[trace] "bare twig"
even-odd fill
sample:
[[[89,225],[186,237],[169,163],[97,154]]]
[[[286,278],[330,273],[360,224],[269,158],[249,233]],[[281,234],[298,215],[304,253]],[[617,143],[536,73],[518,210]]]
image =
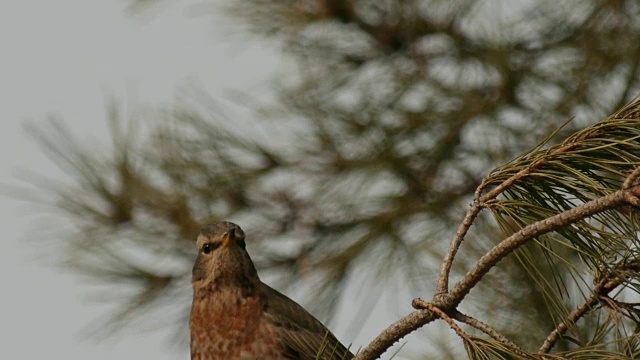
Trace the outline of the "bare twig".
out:
[[[456,310],[453,315],[454,319],[464,323],[483,332],[488,335],[495,340],[505,345],[520,356],[524,358],[528,358],[533,357],[504,336],[500,334],[494,329],[487,324],[470,316],[464,314]]]
[[[447,293],[448,291],[449,274],[456,254],[466,234],[474,221],[480,212],[482,208],[476,200],[468,211],[463,221],[457,231],[454,239],[451,243],[449,249],[444,258],[437,281],[436,296]]]

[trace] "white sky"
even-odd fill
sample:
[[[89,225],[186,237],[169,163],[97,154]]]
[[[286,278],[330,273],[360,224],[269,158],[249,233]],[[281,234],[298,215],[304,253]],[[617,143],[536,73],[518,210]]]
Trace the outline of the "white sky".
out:
[[[181,88],[190,83],[198,83],[214,97],[226,96],[225,90],[237,89],[258,95],[266,91],[266,81],[277,65],[276,58],[263,48],[254,44],[249,47],[227,27],[212,23],[212,17],[189,15],[184,1],[157,13],[157,17],[133,18],[125,13],[126,0],[1,0],[0,7],[0,183],[6,194],[6,184],[18,184],[19,169],[29,169],[50,177],[59,177],[60,173],[26,135],[23,126],[26,119],[37,124],[43,124],[47,114],[59,113],[79,137],[91,137],[107,141],[104,111],[106,95],[149,106],[169,104]],[[81,337],[82,328],[104,313],[105,307],[87,304],[88,291],[73,274],[64,274],[46,264],[55,262],[55,252],[33,239],[33,227],[41,223],[34,214],[35,206],[12,200],[1,194],[0,209],[4,234],[0,243],[0,279],[2,286],[2,299],[0,309],[0,359],[29,359],[52,358],[81,359],[189,359],[188,353],[175,350],[166,345],[168,335],[159,333],[137,334],[127,333],[101,344]]]

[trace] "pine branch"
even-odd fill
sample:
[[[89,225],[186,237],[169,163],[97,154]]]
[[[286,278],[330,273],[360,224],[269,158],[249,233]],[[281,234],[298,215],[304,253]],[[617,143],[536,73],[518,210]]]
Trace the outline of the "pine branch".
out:
[[[640,166],[635,165],[626,177],[620,181],[622,189],[602,195],[597,198],[544,218],[527,225],[506,238],[483,255],[472,269],[458,281],[450,292],[441,293],[446,287],[448,274],[455,255],[466,233],[482,208],[492,208],[487,203],[516,185],[540,172],[544,173],[548,164],[570,155],[575,151],[582,151],[583,143],[602,135],[599,124],[575,136],[553,150],[545,151],[542,156],[524,155],[531,163],[507,178],[482,197],[478,196],[485,188],[489,182],[486,178],[476,191],[476,198],[466,215],[447,253],[444,258],[433,303],[428,305],[419,299],[413,301],[414,307],[426,309],[415,311],[389,327],[357,355],[356,360],[374,359],[385,352],[387,348],[404,336],[439,317],[434,311],[434,307],[444,314],[456,314],[458,306],[466,296],[498,262],[522,246],[546,234],[564,229],[583,220],[613,209],[639,205],[640,188],[636,181],[640,175]],[[560,324],[548,337],[540,352],[547,352],[567,328],[569,323],[573,323],[583,316],[602,294],[606,294],[619,285],[622,280],[616,277],[616,281],[603,279],[596,289],[595,294],[570,314],[566,321]],[[505,347],[517,354],[521,350],[513,343],[480,323],[470,320],[474,324],[482,328]],[[613,116],[627,119],[634,114],[640,102],[634,102]],[[631,132],[624,134],[632,138],[611,141],[612,145],[623,147],[637,140],[637,136]],[[608,124],[614,126],[618,124],[624,128],[624,122]],[[610,147],[599,147],[605,150]]]
[[[532,224],[526,227],[502,241],[481,258],[475,266],[467,274],[463,279],[458,282],[447,296],[447,303],[456,304],[462,301],[468,293],[496,263],[515,250],[533,239],[561,228],[575,223],[590,216],[625,205],[635,205],[640,194],[640,186],[635,186],[628,189],[617,191],[611,194],[589,202],[570,210]]]
[[[599,303],[601,298],[606,296],[612,291],[628,279],[628,275],[624,275],[625,271],[639,272],[640,268],[639,264],[621,264],[615,272],[611,273],[606,273],[597,284],[589,297],[569,314],[566,319],[559,323],[556,327],[547,337],[538,352],[544,354],[550,351],[561,336],[573,325],[590,311]]]
[[[433,300],[437,307],[444,309],[455,309],[469,292],[496,263],[519,247],[537,237],[571,224],[598,213],[625,205],[637,203],[637,199],[640,194],[640,185],[617,191],[607,196],[592,201],[568,211],[556,215],[550,218],[532,224],[504,240],[481,258],[471,271],[456,284],[450,293]],[[357,355],[356,360],[367,360],[377,358],[398,340],[435,319],[436,315],[430,312],[420,311],[415,311],[386,329],[371,343]]]

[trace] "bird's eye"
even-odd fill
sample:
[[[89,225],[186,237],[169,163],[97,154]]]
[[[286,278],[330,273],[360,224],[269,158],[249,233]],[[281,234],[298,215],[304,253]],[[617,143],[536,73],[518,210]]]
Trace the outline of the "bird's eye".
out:
[[[204,244],[202,248],[202,252],[205,254],[209,254],[210,253],[214,250],[214,246],[212,244],[208,243],[206,244]]]
[[[244,240],[244,239],[241,240],[237,242],[239,243],[237,243],[240,248],[244,249],[246,248],[246,244]]]

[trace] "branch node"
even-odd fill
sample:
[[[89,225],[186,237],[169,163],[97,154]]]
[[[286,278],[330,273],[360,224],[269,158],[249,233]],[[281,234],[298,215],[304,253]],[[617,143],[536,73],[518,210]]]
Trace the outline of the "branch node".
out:
[[[629,189],[635,185],[636,185],[636,181],[640,176],[640,166],[639,166],[630,174],[624,182],[623,185],[622,189],[625,190]]]
[[[412,302],[413,307],[419,310],[425,310],[429,311],[433,313],[438,317],[445,321],[458,336],[466,341],[470,338],[453,320],[447,313],[432,303],[427,302],[420,298],[415,298]]]

